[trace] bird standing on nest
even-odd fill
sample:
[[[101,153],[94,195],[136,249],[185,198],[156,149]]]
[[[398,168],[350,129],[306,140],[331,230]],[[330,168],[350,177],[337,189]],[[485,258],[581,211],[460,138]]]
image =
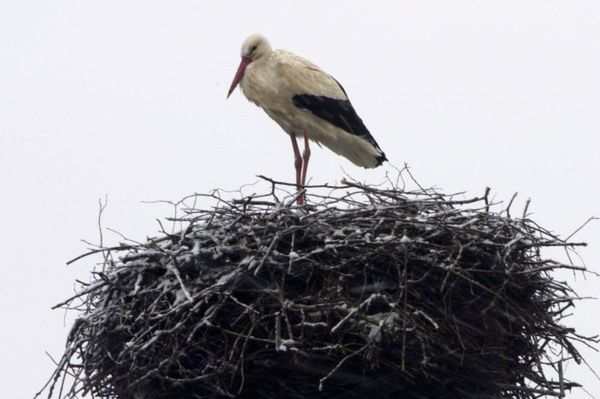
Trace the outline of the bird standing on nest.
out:
[[[241,49],[241,61],[227,95],[228,98],[239,83],[244,94],[248,100],[261,107],[290,136],[295,157],[296,185],[297,191],[305,187],[307,167],[310,156],[309,140],[322,144],[357,165],[367,168],[373,168],[382,164],[387,158],[354,109],[343,87],[331,76],[309,61],[292,53],[282,50],[273,51],[267,39],[261,35],[255,33],[245,40]],[[296,137],[304,137],[304,150],[301,156]],[[298,196],[298,203],[303,204],[303,196]]]

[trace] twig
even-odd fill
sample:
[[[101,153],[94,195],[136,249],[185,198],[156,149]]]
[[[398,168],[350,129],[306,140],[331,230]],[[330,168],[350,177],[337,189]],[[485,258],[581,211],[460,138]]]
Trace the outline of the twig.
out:
[[[330,378],[342,367],[345,362],[361,353],[366,349],[367,349],[368,345],[365,345],[360,349],[348,355],[341,359],[333,369],[324,377],[319,380],[319,391],[323,391],[323,386],[326,381]]]

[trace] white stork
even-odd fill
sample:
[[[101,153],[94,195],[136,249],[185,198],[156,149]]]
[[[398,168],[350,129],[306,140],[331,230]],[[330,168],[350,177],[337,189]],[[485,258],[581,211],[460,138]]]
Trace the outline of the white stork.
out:
[[[228,92],[227,99],[239,83],[244,94],[248,100],[261,107],[290,136],[295,157],[296,185],[298,190],[305,186],[307,166],[310,156],[309,139],[325,146],[359,166],[371,169],[382,164],[387,158],[376,142],[351,104],[343,87],[331,76],[309,61],[292,53],[282,50],[273,51],[267,39],[260,34],[253,34],[244,41],[241,50],[242,59]],[[304,139],[304,151],[301,157],[296,137],[300,134]],[[299,204],[304,203],[301,195],[298,199]]]

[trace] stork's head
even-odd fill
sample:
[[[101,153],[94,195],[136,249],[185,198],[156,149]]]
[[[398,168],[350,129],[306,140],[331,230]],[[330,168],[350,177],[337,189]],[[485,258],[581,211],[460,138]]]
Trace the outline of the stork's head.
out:
[[[229,97],[242,78],[243,78],[246,67],[251,63],[270,54],[272,50],[268,40],[263,36],[259,34],[253,34],[246,39],[243,44],[241,50],[241,61],[235,76],[229,89],[227,97]]]
[[[267,39],[262,35],[257,33],[249,36],[242,45],[241,50],[241,58],[248,58],[252,61],[256,60],[271,53],[272,49]]]

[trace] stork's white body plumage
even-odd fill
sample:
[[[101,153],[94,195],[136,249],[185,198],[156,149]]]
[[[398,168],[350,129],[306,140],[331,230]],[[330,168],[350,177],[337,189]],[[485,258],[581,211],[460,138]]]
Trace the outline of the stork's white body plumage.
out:
[[[349,100],[342,88],[335,79],[304,58],[283,50],[271,51],[269,56],[249,64],[240,83],[241,89],[248,100],[259,106],[289,134],[306,135],[313,141],[324,145],[336,153],[345,157],[358,166],[372,168],[380,164],[382,153],[378,146],[356,134],[348,132],[316,115],[308,109],[299,108],[294,102],[294,96],[305,94],[343,101]]]
[[[296,159],[297,183],[299,187],[304,186],[307,163],[311,153],[308,147],[309,139],[325,146],[359,166],[370,168],[378,166],[387,159],[384,154],[352,106],[343,88],[334,78],[306,59],[284,50],[272,50],[268,41],[262,35],[251,35],[242,46],[242,61],[228,93],[228,97],[239,83],[244,94],[249,100],[259,106],[290,135]],[[295,136],[305,137],[304,166],[302,164]],[[303,166],[302,173],[298,170]]]

